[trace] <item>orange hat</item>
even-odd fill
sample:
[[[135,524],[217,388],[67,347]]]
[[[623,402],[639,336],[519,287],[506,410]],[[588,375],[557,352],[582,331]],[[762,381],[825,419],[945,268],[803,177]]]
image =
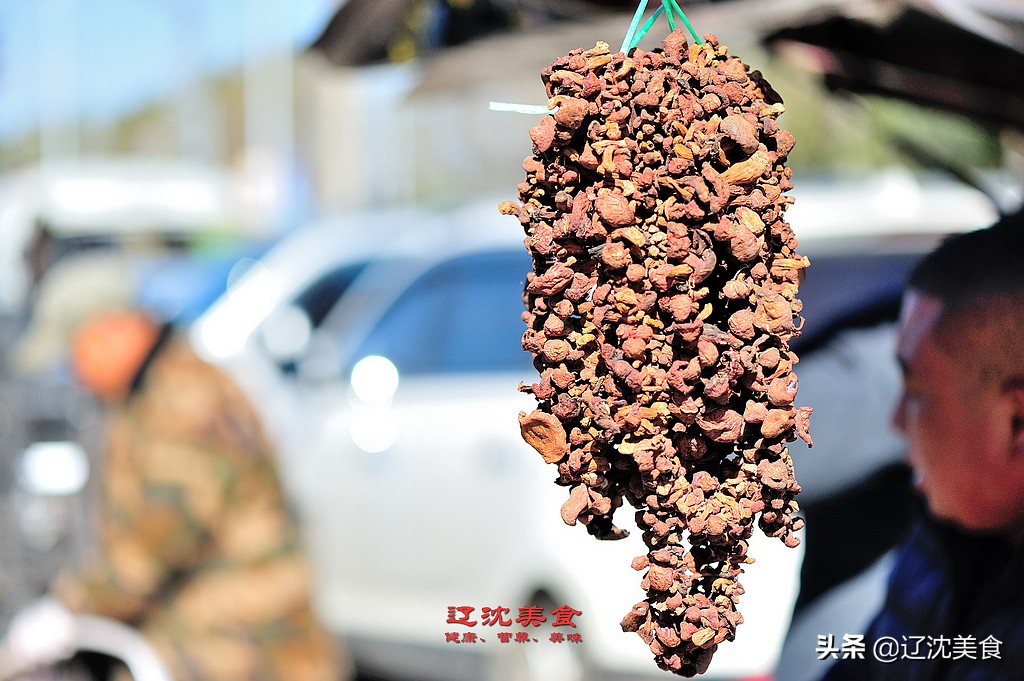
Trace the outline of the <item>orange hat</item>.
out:
[[[127,396],[133,380],[157,340],[159,333],[158,327],[144,312],[119,310],[105,313],[86,321],[79,328],[71,342],[71,359],[75,372],[84,385],[99,397],[108,400],[120,400]]]

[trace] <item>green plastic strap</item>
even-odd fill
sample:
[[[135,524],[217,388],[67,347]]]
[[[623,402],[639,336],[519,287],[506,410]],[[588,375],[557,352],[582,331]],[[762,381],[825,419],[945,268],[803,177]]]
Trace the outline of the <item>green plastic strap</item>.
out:
[[[665,16],[666,16],[670,31],[675,31],[676,27],[675,19],[672,5],[670,0],[662,0],[662,4],[665,11]]]
[[[665,11],[664,6],[658,8],[655,12],[640,29],[636,34],[629,48],[631,49],[636,47],[656,21]]]
[[[638,5],[620,48],[620,52],[627,52],[635,43],[634,36],[642,18],[647,6],[648,0],[641,0]]]
[[[682,21],[697,44],[703,44],[704,42],[703,38],[698,34],[678,4],[677,0],[665,0],[672,5],[672,7]]]

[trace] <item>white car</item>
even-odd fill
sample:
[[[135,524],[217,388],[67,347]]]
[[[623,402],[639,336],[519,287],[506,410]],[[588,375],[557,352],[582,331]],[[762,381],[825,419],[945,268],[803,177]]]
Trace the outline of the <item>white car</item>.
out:
[[[630,569],[631,558],[646,553],[638,532],[619,542],[596,542],[583,528],[564,526],[558,512],[568,490],[552,484],[556,474],[520,437],[516,414],[532,408],[534,399],[517,391],[518,382],[537,380],[528,355],[520,349],[523,280],[530,265],[517,221],[497,215],[496,201],[449,214],[423,213],[402,216],[363,216],[343,226],[297,236],[254,267],[247,280],[196,323],[193,340],[204,354],[233,373],[263,411],[280,453],[285,483],[303,519],[316,577],[316,607],[328,627],[346,641],[360,669],[391,678],[525,680],[664,677],[639,636],[621,632],[619,621],[642,596],[639,573]],[[721,645],[704,679],[767,679],[775,672],[798,590],[802,549],[790,549],[757,533],[749,551],[758,561],[746,570],[740,609],[745,619],[735,641]],[[863,268],[897,261],[876,258],[893,235],[912,231],[880,230],[882,240],[842,240],[850,225],[819,236],[794,224],[813,263],[806,291],[807,315],[820,308],[822,329],[861,304],[899,289],[899,277],[865,279]],[[533,607],[558,626],[528,627],[514,621]],[[632,510],[623,508],[617,523],[629,528]],[[984,224],[987,215],[967,221],[963,228]],[[325,286],[332,292],[323,300],[314,293]],[[833,307],[834,286],[843,293]]]

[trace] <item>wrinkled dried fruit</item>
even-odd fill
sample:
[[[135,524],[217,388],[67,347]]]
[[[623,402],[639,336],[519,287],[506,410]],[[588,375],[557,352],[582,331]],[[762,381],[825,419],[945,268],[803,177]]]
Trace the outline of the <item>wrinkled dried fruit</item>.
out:
[[[560,513],[567,524],[583,523],[597,538],[614,539],[624,535],[611,521],[624,500],[634,507],[649,553],[632,561],[648,594],[620,623],[648,643],[659,667],[687,677],[705,671],[718,644],[733,639],[742,618],[736,607],[743,589],[739,582],[754,524],[789,545],[797,544],[797,486],[786,444],[799,436],[809,441],[809,407],[794,407],[797,384],[789,342],[800,328],[799,273],[809,262],[795,251],[797,241],[784,219],[791,173],[784,163],[794,141],[775,121],[785,109],[772,88],[708,34],[705,44],[691,46],[678,30],[657,50],[612,54],[605,43],[561,57],[542,73],[551,106],[559,108],[530,131],[534,155],[523,163],[527,178],[518,186],[520,203],[503,202],[500,212],[519,217],[535,265],[524,291],[527,324],[522,347],[532,353],[541,381],[521,388],[537,397],[537,411],[519,415],[523,436],[549,463],[559,464],[558,483],[572,489]]]
[[[568,451],[568,445],[562,423],[553,415],[536,410],[528,415],[524,412],[520,412],[519,419],[522,435],[525,441],[540,453],[546,463],[558,463]]]

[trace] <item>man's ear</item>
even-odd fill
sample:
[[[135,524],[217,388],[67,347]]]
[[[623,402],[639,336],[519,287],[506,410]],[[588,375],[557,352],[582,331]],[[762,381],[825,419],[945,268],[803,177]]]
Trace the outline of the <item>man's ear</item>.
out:
[[[1010,401],[1012,437],[1012,449],[1014,456],[1024,459],[1024,377],[1015,377],[1006,383],[1004,387],[1004,393]]]

